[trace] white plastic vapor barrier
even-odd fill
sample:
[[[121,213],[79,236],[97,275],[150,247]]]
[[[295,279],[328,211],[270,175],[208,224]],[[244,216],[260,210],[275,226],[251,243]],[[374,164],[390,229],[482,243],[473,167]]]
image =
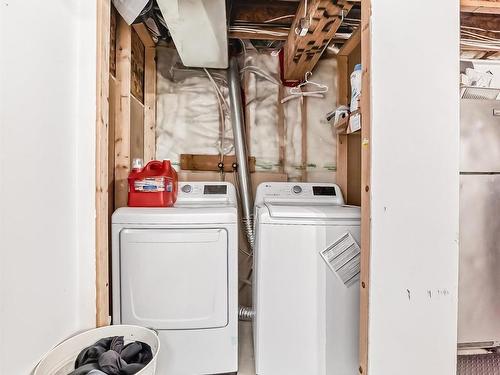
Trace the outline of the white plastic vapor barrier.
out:
[[[291,180],[303,178],[303,160],[307,165],[307,177],[312,181],[335,182],[336,158],[336,136],[325,116],[336,106],[337,63],[334,57],[320,60],[311,79],[316,82],[327,85],[329,89],[322,98],[310,97],[306,99],[307,155],[302,156],[303,129],[300,97],[283,103],[284,126],[281,132],[278,125],[280,100],[279,93],[280,71],[279,56],[269,51],[260,52],[247,43],[246,50],[239,60],[244,93],[245,115],[249,154],[256,158],[256,172],[280,172],[280,143],[284,144],[284,170]],[[181,62],[176,50],[161,46],[157,50],[157,102],[156,159],[170,159],[178,169],[181,153],[218,155],[222,152],[226,155],[234,154],[232,128],[230,117],[226,70],[208,70],[225,100],[219,100],[213,83],[203,69],[186,68]],[[283,97],[289,96],[290,88],[283,87]],[[224,114],[224,128],[220,120],[221,109]]]
[[[244,78],[245,102],[246,121],[248,132],[247,136],[249,140],[249,149],[250,155],[256,157],[256,171],[278,171],[279,165],[279,143],[278,120],[278,106],[279,86],[262,76],[253,72],[254,67],[268,74],[278,82],[279,80],[279,58],[268,53],[260,53],[253,50],[247,52],[244,58],[244,62],[241,66]]]
[[[157,51],[157,115],[156,138],[156,158],[160,160],[165,159],[170,159],[175,167],[179,167],[180,154],[184,153],[217,155],[221,153],[228,154],[234,154],[233,149],[232,130],[229,115],[229,111],[223,101],[219,104],[216,89],[204,70],[187,68],[182,65],[176,51],[168,48],[160,47]],[[226,70],[210,70],[209,72],[213,78],[227,103],[228,103],[228,94],[226,74]],[[224,113],[224,130],[220,119],[220,104]]]
[[[261,171],[277,171],[279,167],[279,151],[280,137],[278,127],[279,86],[255,71],[255,68],[278,81],[280,74],[279,59],[276,54],[259,52],[249,48],[248,43],[243,66],[245,80],[244,84],[246,104],[246,120],[248,132],[250,154],[256,158],[256,170]],[[336,159],[336,137],[325,115],[335,107],[336,101],[337,64],[335,58],[327,58],[320,60],[313,74],[313,80],[327,85],[329,89],[324,98],[308,98],[306,103],[307,113],[307,154],[306,159],[308,175],[311,180],[335,181]],[[297,98],[283,103],[284,119],[285,171],[291,180],[302,177],[303,160],[302,149],[302,125],[301,100]],[[284,87],[283,92],[284,98],[290,94],[290,88]]]
[[[307,98],[307,163],[308,179],[326,182],[334,182],[335,178],[336,164],[336,151],[337,147],[336,134],[333,128],[332,123],[327,121],[326,114],[336,107],[337,99],[337,62],[335,58],[325,58],[320,60],[313,73],[311,80],[328,86],[328,90],[323,99],[313,98]]]
[[[283,104],[284,108],[285,128],[285,171],[288,175],[289,179],[296,179],[302,177],[302,138],[301,103],[299,99],[296,99]],[[284,97],[290,95],[290,88],[284,88]]]

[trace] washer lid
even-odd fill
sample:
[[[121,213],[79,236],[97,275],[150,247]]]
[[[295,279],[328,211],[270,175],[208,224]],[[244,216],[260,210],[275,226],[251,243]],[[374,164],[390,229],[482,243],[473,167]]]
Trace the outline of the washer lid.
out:
[[[298,204],[292,205],[288,204],[270,203],[266,203],[265,205],[269,214],[269,219],[306,219],[336,221],[352,221],[353,223],[358,223],[361,217],[361,211],[359,207],[354,206],[324,205],[325,204],[319,205],[310,204],[304,205]]]
[[[147,208],[125,207],[120,208],[115,211],[112,216],[112,224],[150,224],[154,225],[169,224],[232,224],[237,223],[237,212],[236,207],[229,205],[225,206],[217,205],[210,206],[204,205],[193,205],[191,206],[161,208]]]

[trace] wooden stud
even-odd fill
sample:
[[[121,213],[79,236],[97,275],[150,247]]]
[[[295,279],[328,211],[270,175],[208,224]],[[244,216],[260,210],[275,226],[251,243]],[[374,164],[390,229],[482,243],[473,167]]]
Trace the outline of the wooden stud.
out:
[[[110,324],[109,300],[109,254],[108,243],[109,239],[108,202],[108,148],[109,94],[110,46],[110,33],[111,5],[110,0],[98,0],[97,5],[97,55],[96,94],[97,98],[96,105],[96,193],[95,199],[96,211],[96,326],[102,326]]]
[[[371,59],[371,0],[364,0],[361,4],[362,9],[361,38],[362,70],[362,84],[363,92],[361,96],[361,117],[362,121],[361,138],[362,147],[361,158],[362,167],[361,184],[361,272],[360,281],[361,283],[360,294],[360,371],[363,375],[367,375],[368,371],[369,313],[369,295],[371,236],[371,191],[370,187],[371,179],[371,108],[370,85],[371,79],[370,75]]]
[[[115,208],[126,206],[128,198],[128,175],[131,167],[130,150],[131,102],[131,96],[130,92],[131,84],[131,27],[119,16],[117,31],[117,79],[119,86],[119,105],[116,111],[115,126]]]
[[[342,22],[342,13],[345,17],[353,5],[345,0],[339,0],[336,4],[329,0],[309,0],[307,7],[307,14],[311,22],[307,34],[304,36],[297,35],[296,31],[299,27],[301,19],[305,17],[305,0],[301,0],[297,13],[289,33],[285,47],[284,68],[284,75],[286,80],[302,80],[306,72],[312,71],[324,51],[340,26]]]
[[[351,133],[347,135],[347,180],[348,182],[346,192],[347,196],[346,203],[351,205],[360,206],[361,204],[361,176],[362,172],[361,157],[361,134],[358,130],[357,132]]]
[[[360,45],[361,41],[361,32],[360,28],[359,28],[354,31],[350,37],[343,45],[339,51],[337,55],[338,56],[347,56],[349,55]]]
[[[139,158],[144,160],[144,106],[136,97],[132,95],[130,102],[131,106],[130,109],[130,160],[135,160],[133,159]]]
[[[115,130],[116,112],[119,107],[119,84],[114,76],[110,75],[109,86],[109,122],[108,139],[110,140],[108,143],[108,213],[110,218],[114,210],[114,202],[115,166],[115,141],[114,143]]]
[[[338,78],[337,97],[338,105],[344,105],[349,106],[350,100],[350,85],[349,62],[349,56],[337,56],[337,72]]]
[[[344,195],[344,198],[347,202],[348,196],[348,146],[349,146],[347,134],[337,134],[337,155],[336,178],[336,182],[339,186]]]
[[[131,29],[131,34],[131,91],[132,95],[142,103],[144,103],[144,82],[145,60],[145,48],[135,29]]]
[[[337,134],[337,168],[336,181],[343,191],[345,200],[348,204],[361,205],[360,189],[361,169],[361,142],[359,133],[350,134]],[[337,75],[338,79],[337,88],[337,106],[344,105],[349,106],[350,102],[350,72],[352,72],[355,64],[361,62],[360,50],[361,36],[360,28],[351,37],[342,48],[337,55]]]
[[[110,27],[110,42],[109,46],[110,50],[109,56],[110,55],[109,69],[111,76],[116,76],[116,42],[117,22],[118,14],[116,9],[113,4],[111,4]]]
[[[155,159],[156,151],[156,72],[156,49],[153,47],[146,47],[145,58],[144,107],[144,159],[146,163]]]
[[[301,181],[307,181],[307,164],[308,160],[307,149],[307,128],[308,130],[307,121],[307,98],[302,96],[301,101],[301,136],[302,134],[301,141]]]
[[[284,87],[281,85],[279,85],[277,108],[278,112],[278,120],[277,124],[279,147],[279,173],[285,173],[286,146],[285,125],[285,120],[284,107],[281,101],[284,95]]]

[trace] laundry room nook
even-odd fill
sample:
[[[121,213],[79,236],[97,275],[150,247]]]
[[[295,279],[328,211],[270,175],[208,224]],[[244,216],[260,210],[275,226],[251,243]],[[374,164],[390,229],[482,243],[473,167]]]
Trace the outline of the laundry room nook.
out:
[[[46,3],[10,0],[1,5],[0,40],[7,57],[2,58],[0,158],[0,375],[223,375],[500,375],[500,275],[498,153],[500,102],[500,2],[496,0],[397,1],[365,0],[56,0]],[[11,30],[34,30],[29,40],[21,43]]]
[[[103,324],[130,324],[154,328],[159,334],[162,345],[156,371],[166,374],[257,374],[352,373],[359,369],[359,322],[361,235],[361,58],[361,7],[360,3],[323,1],[258,3],[214,1],[208,7],[196,2],[178,2],[177,15],[169,12],[169,3],[153,2],[129,19],[130,6],[125,2],[112,2],[109,15],[109,99],[108,156],[108,194],[101,196],[107,205],[111,254],[104,252],[97,281],[102,285],[98,317]],[[139,207],[162,204],[134,200],[153,196],[144,190],[144,177],[164,175],[158,168],[164,159],[163,171],[173,169],[172,183],[177,184],[175,205],[161,209]],[[210,33],[191,32],[205,24]],[[151,299],[151,295],[163,295],[161,300]],[[301,318],[302,324],[291,329]]]

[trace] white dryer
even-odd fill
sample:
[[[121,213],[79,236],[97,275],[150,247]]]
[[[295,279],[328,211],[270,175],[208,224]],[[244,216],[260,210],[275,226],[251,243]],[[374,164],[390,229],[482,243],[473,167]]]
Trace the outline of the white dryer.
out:
[[[253,297],[255,314],[254,323],[254,346],[257,375],[353,375],[358,373],[359,362],[358,355],[359,309],[360,207],[345,206],[341,191],[337,185],[308,183],[264,183],[258,187],[255,206],[256,243],[254,253]]]
[[[112,215],[112,268],[113,324],[132,324],[152,328],[158,332],[161,340],[161,347],[157,373],[161,375],[193,375],[227,373],[237,371],[238,351],[238,278],[237,265],[238,245],[237,203],[234,185],[221,182],[180,183],[179,196],[174,208],[120,208]]]

